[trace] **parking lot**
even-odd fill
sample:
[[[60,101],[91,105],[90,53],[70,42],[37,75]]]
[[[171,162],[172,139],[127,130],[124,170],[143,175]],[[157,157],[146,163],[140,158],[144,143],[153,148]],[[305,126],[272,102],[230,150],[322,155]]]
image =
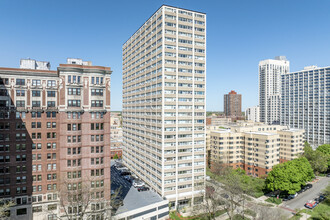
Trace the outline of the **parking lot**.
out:
[[[115,199],[120,200],[124,200],[128,193],[131,189],[140,193],[143,191],[148,191],[149,187],[145,186],[147,187],[141,186],[145,184],[142,181],[135,178],[130,175],[126,174],[132,173],[126,167],[122,165],[118,168],[119,167],[116,168],[115,164],[121,164],[120,162],[118,163],[112,162],[111,165],[111,187],[112,193],[114,193],[115,194],[117,198]],[[133,182],[138,183],[139,187],[134,188],[133,186]],[[131,178],[131,182],[126,179],[125,178],[129,177],[130,180]],[[126,170],[124,172],[123,168],[124,169]],[[125,175],[121,174],[125,173]]]
[[[283,203],[283,206],[289,208],[293,210],[298,209],[304,208],[304,206],[308,201],[313,200],[319,196],[322,192],[322,191],[330,182],[330,178],[328,177],[322,177],[318,182],[314,183],[312,188],[300,194],[295,198],[291,200],[287,201]]]
[[[123,178],[123,176],[121,176],[119,170],[116,169],[113,163],[111,166],[111,190],[115,191],[115,192],[119,191],[118,194],[118,199],[123,200],[126,196],[132,185],[133,184]]]

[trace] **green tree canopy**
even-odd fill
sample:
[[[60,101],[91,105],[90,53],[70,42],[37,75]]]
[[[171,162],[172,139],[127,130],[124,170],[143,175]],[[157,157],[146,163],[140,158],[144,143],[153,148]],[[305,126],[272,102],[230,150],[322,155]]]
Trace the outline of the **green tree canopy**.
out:
[[[280,164],[274,166],[272,170],[268,175],[266,182],[266,188],[272,191],[279,190],[283,191],[287,191],[289,194],[293,194],[301,189],[301,185],[305,185],[309,181],[313,179],[314,177],[313,169],[308,161],[305,157],[303,157],[296,159]]]
[[[320,146],[315,150],[319,151],[328,156],[330,156],[330,144],[325,144]]]
[[[305,143],[304,152],[304,158],[305,156],[311,165],[316,175],[317,174],[327,171],[328,167],[330,164],[330,154],[327,154],[327,153],[330,149],[330,145],[323,145],[319,146],[315,152],[310,145]]]

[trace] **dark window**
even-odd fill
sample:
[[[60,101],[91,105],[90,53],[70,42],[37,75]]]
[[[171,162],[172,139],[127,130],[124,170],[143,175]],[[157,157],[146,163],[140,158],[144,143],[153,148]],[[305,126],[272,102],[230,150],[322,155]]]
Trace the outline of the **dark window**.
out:
[[[16,212],[17,215],[26,215],[27,213],[27,208],[20,208],[22,209],[17,209]]]
[[[16,79],[16,85],[25,85],[25,79]]]
[[[55,97],[56,95],[56,91],[47,91],[47,97]]]

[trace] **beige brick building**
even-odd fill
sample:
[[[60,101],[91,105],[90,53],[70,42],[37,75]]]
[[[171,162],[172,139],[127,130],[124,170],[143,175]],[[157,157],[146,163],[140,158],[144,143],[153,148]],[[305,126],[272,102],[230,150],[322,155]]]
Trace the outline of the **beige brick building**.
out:
[[[297,158],[298,155],[303,153],[304,135],[304,130],[289,129],[285,126],[275,125],[266,125],[261,123],[245,122],[240,122],[235,125],[228,126],[228,129],[220,129],[216,127],[211,127],[207,133],[207,144],[209,163],[212,164],[222,163],[230,166],[234,168],[240,168],[245,170],[247,174],[260,177],[268,174],[272,167],[278,163]]]

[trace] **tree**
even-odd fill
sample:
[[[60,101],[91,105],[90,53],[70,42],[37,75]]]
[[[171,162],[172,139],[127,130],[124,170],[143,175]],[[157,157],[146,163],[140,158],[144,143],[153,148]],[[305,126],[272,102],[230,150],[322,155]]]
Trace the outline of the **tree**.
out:
[[[113,158],[114,159],[118,159],[118,155],[116,153]]]
[[[330,144],[325,144],[320,146],[315,150],[318,151],[319,151],[323,153],[327,158],[328,164],[328,168],[330,165]]]
[[[11,200],[0,199],[0,219],[5,219],[7,216],[7,214],[10,209],[10,207],[15,205],[15,203]]]
[[[289,194],[293,194],[301,189],[301,185],[305,185],[309,181],[313,179],[314,177],[313,169],[308,161],[305,157],[301,157],[281,164],[275,165],[272,170],[268,175],[266,182],[266,188],[272,191],[279,190],[288,192]]]
[[[66,219],[70,220],[77,219],[86,219],[95,218],[110,219],[111,213],[110,198],[108,199],[104,198],[110,193],[106,190],[99,190],[93,186],[96,186],[96,181],[98,181],[97,185],[98,184],[102,184],[97,180],[85,180],[81,182],[73,181],[70,179],[66,179],[61,182],[58,192],[59,200],[59,204],[62,215],[56,217],[59,219]],[[54,212],[53,214],[57,213],[57,208],[54,208],[54,210],[49,210],[50,213]]]
[[[315,150],[322,152],[324,154],[329,156],[330,154],[330,144],[323,144],[325,145],[321,145]]]
[[[307,158],[307,159],[311,165],[316,175],[317,175],[320,173],[327,171],[330,161],[330,155],[325,154],[327,153],[329,149],[328,148],[329,145],[321,145],[317,150],[313,150],[311,146],[307,143],[308,144],[305,143],[304,151],[304,155],[303,156]]]
[[[330,204],[330,184],[328,184],[328,185],[323,191],[324,194],[326,198],[326,202]]]
[[[220,176],[222,185],[221,183],[222,194],[218,193],[223,197],[221,199],[223,204],[223,208],[231,220],[234,219],[236,214],[239,213],[244,217],[245,204],[246,200],[246,194],[250,187],[244,187],[244,179],[246,176],[245,171],[240,169],[240,168],[235,170],[229,166],[219,163],[212,164],[214,174]]]

